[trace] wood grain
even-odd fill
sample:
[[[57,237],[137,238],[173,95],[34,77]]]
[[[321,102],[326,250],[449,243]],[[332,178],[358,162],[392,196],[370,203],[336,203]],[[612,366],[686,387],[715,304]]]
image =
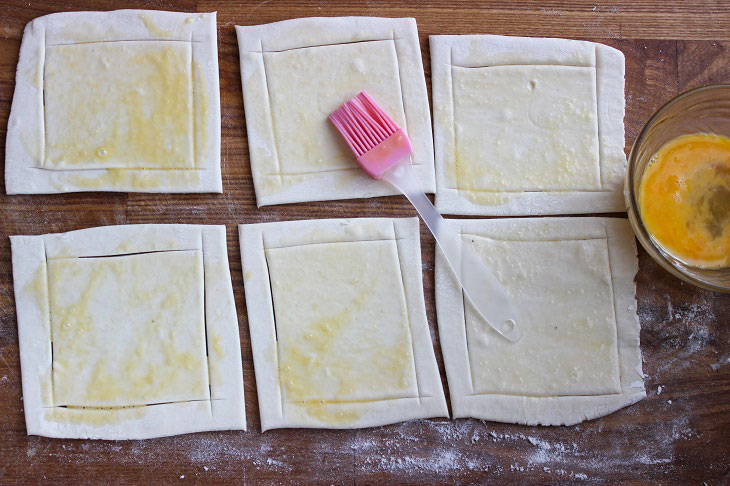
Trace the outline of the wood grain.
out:
[[[195,481],[224,481],[262,484],[299,483],[368,484],[441,482],[464,483],[496,481],[547,482],[605,481],[610,482],[729,483],[730,474],[730,297],[693,288],[668,275],[641,250],[637,282],[642,348],[648,397],[642,402],[604,418],[572,427],[538,428],[469,420],[427,420],[357,431],[277,430],[261,434],[236,230],[238,223],[349,216],[415,216],[404,199],[396,197],[256,208],[249,164],[234,26],[269,22],[302,16],[337,15],[411,16],[417,18],[426,71],[429,78],[428,34],[492,33],[576,38],[604,42],[626,53],[627,86],[626,140],[628,149],[649,115],[678,91],[704,84],[730,81],[730,12],[725,1],[707,2],[620,0],[609,5],[563,1],[465,2],[439,1],[258,1],[113,1],[69,0],[35,2],[4,1],[0,10],[0,153],[4,153],[5,132],[14,86],[14,75],[23,26],[34,17],[55,11],[122,8],[144,8],[189,11],[218,11],[222,122],[222,162],[224,195],[77,194],[49,196],[0,196],[0,483],[25,484],[47,481],[72,484]],[[249,431],[195,434],[147,441],[107,442],[28,437],[25,433],[8,235],[57,232],[101,225],[126,223],[210,223],[227,225],[230,262],[240,326]],[[443,374],[434,310],[433,266],[434,244],[422,227],[423,267],[428,317],[435,350]]]

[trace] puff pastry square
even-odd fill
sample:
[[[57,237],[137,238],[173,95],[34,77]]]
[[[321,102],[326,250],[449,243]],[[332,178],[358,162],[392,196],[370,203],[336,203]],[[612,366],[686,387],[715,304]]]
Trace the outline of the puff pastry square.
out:
[[[415,150],[411,159],[417,179],[427,193],[435,190],[430,112],[415,20],[360,17],[305,18],[255,26],[236,26],[240,53],[242,83],[252,172],[258,206],[309,201],[374,197],[397,194],[387,183],[369,178],[358,165],[350,150],[328,118],[333,111],[362,90],[367,90],[400,127],[406,130]]]
[[[224,226],[156,225],[127,225],[94,228],[67,233],[35,236],[11,236],[14,278],[26,423],[28,434],[65,438],[139,439],[210,430],[245,429],[242,371],[238,328],[227,257]]]
[[[220,169],[220,113],[215,14],[193,14],[137,10],[122,10],[107,12],[67,12],[48,15],[33,20],[25,27],[16,77],[16,87],[9,121],[6,154],[6,189],[8,193],[49,193],[83,191],[176,192],[222,192]]]
[[[535,425],[570,425],[605,415],[640,400],[645,396],[639,342],[639,325],[636,310],[634,277],[638,269],[634,237],[627,220],[604,218],[547,218],[539,219],[452,220],[458,227],[462,238],[493,270],[512,298],[523,335],[516,344],[505,340],[488,326],[465,297],[441,253],[436,257],[436,298],[440,340],[444,357],[454,417],[471,417],[488,420]]]
[[[244,281],[258,392],[262,429],[289,427],[351,428],[375,426],[412,419],[448,415],[427,324],[421,279],[420,244],[417,218],[407,219],[344,219],[266,223],[240,226]]]
[[[523,215],[609,212],[625,210],[622,193],[625,166],[624,143],[624,57],[620,51],[598,43],[561,39],[531,38],[484,35],[430,36],[434,109],[434,129],[437,181],[436,207],[443,213],[473,215]]]

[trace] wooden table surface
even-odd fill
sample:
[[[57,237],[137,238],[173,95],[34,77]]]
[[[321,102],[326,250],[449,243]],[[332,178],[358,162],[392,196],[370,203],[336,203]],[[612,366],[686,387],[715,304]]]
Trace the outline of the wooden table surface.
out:
[[[640,270],[636,278],[647,399],[607,417],[570,427],[530,427],[471,420],[434,419],[354,431],[280,429],[261,434],[243,287],[236,225],[240,223],[349,216],[413,216],[417,213],[400,197],[303,204],[256,208],[249,162],[234,25],[266,23],[295,17],[359,15],[417,18],[427,80],[430,84],[428,35],[481,33],[565,37],[603,42],[624,51],[626,58],[626,152],[651,113],[676,93],[702,84],[730,82],[730,7],[724,2],[690,2],[634,0],[579,5],[570,1],[520,1],[497,3],[434,1],[258,1],[108,1],[74,0],[34,2],[7,0],[0,3],[0,153],[4,153],[5,132],[14,88],[15,69],[23,26],[34,17],[57,11],[129,8],[218,12],[220,75],[222,111],[223,195],[74,194],[43,196],[0,196],[0,482],[25,484],[48,480],[72,483],[226,480],[247,483],[390,483],[518,481],[641,481],[730,483],[730,296],[696,289],[671,277],[640,250]],[[225,224],[240,327],[248,427],[248,432],[203,433],[152,440],[117,442],[51,439],[26,436],[24,420],[8,235],[47,233],[126,223],[170,223]],[[435,322],[433,277],[434,245],[422,225],[424,283],[429,322],[442,377],[443,369]]]

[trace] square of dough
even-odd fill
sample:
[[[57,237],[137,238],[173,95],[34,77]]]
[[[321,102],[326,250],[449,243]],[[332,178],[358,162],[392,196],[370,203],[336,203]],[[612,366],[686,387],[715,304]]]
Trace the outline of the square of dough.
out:
[[[135,10],[107,12],[71,12],[48,15],[34,20],[26,26],[21,47],[6,150],[6,188],[8,193],[42,193],[90,191],[179,192],[222,192],[220,169],[220,113],[215,14],[196,14]]]
[[[448,414],[427,324],[421,279],[420,242],[417,218],[406,219],[345,219],[268,223],[239,226],[240,232],[245,289],[259,400],[262,429],[289,427],[349,428],[365,427]]]
[[[638,401],[645,396],[639,344],[639,326],[636,310],[634,277],[638,269],[634,236],[627,221],[607,218],[549,218],[545,219],[451,220],[458,227],[463,239],[494,272],[513,300],[523,337],[516,343],[508,342],[489,327],[465,297],[441,253],[436,254],[436,297],[440,339],[448,380],[454,417],[468,417],[514,423],[551,425],[572,424],[602,416]]]
[[[595,93],[595,69],[591,67],[555,66],[496,66],[479,68],[453,68],[455,127],[456,177],[458,187],[491,192],[561,190],[566,191],[578,188],[588,190],[600,189]]]
[[[28,434],[67,438],[139,439],[210,430],[245,429],[242,370],[237,320],[227,260],[224,226],[162,225],[123,225],[36,236],[11,236],[14,278],[26,423]]]
[[[425,191],[433,192],[435,188],[430,112],[415,20],[359,17],[339,18],[305,18],[255,26],[236,26],[240,51],[241,73],[252,171],[258,206],[308,201],[359,198],[398,194],[388,183],[373,180],[362,171],[349,148],[328,118],[331,113],[362,90],[366,90],[408,135],[415,149],[411,159],[417,179]]]
[[[418,396],[408,322],[408,317],[396,246],[392,240],[325,243],[265,250],[272,290],[279,348],[284,401],[299,402],[327,400],[369,401]]]
[[[436,206],[442,213],[478,215],[523,215],[621,211],[625,209],[622,193],[625,164],[624,145],[624,57],[620,51],[597,43],[560,39],[527,38],[484,35],[430,36],[434,106],[434,128],[437,182]]]
[[[48,259],[47,265],[53,354],[53,382],[54,404],[58,406],[85,406],[89,407],[122,406],[209,399],[203,294],[202,256],[200,250],[151,253],[109,257]]]
[[[195,169],[193,149],[194,134],[193,125],[191,42],[122,41],[46,46],[44,92],[46,140],[44,168],[61,170],[123,168],[152,169]]]

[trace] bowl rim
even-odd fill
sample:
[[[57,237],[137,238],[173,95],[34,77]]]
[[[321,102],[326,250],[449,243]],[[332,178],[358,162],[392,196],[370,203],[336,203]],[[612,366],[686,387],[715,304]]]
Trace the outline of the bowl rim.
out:
[[[650,126],[672,106],[678,102],[702,92],[720,89],[730,89],[730,83],[720,83],[701,86],[680,93],[662,104],[647,121],[643,126],[632,146],[627,161],[627,169],[625,185],[625,197],[629,219],[634,232],[639,242],[655,262],[674,276],[690,284],[712,291],[730,293],[730,287],[726,287],[699,279],[686,273],[671,263],[653,241],[645,226],[639,210],[634,187],[634,179],[636,167],[635,160],[635,151],[642,143]]]

